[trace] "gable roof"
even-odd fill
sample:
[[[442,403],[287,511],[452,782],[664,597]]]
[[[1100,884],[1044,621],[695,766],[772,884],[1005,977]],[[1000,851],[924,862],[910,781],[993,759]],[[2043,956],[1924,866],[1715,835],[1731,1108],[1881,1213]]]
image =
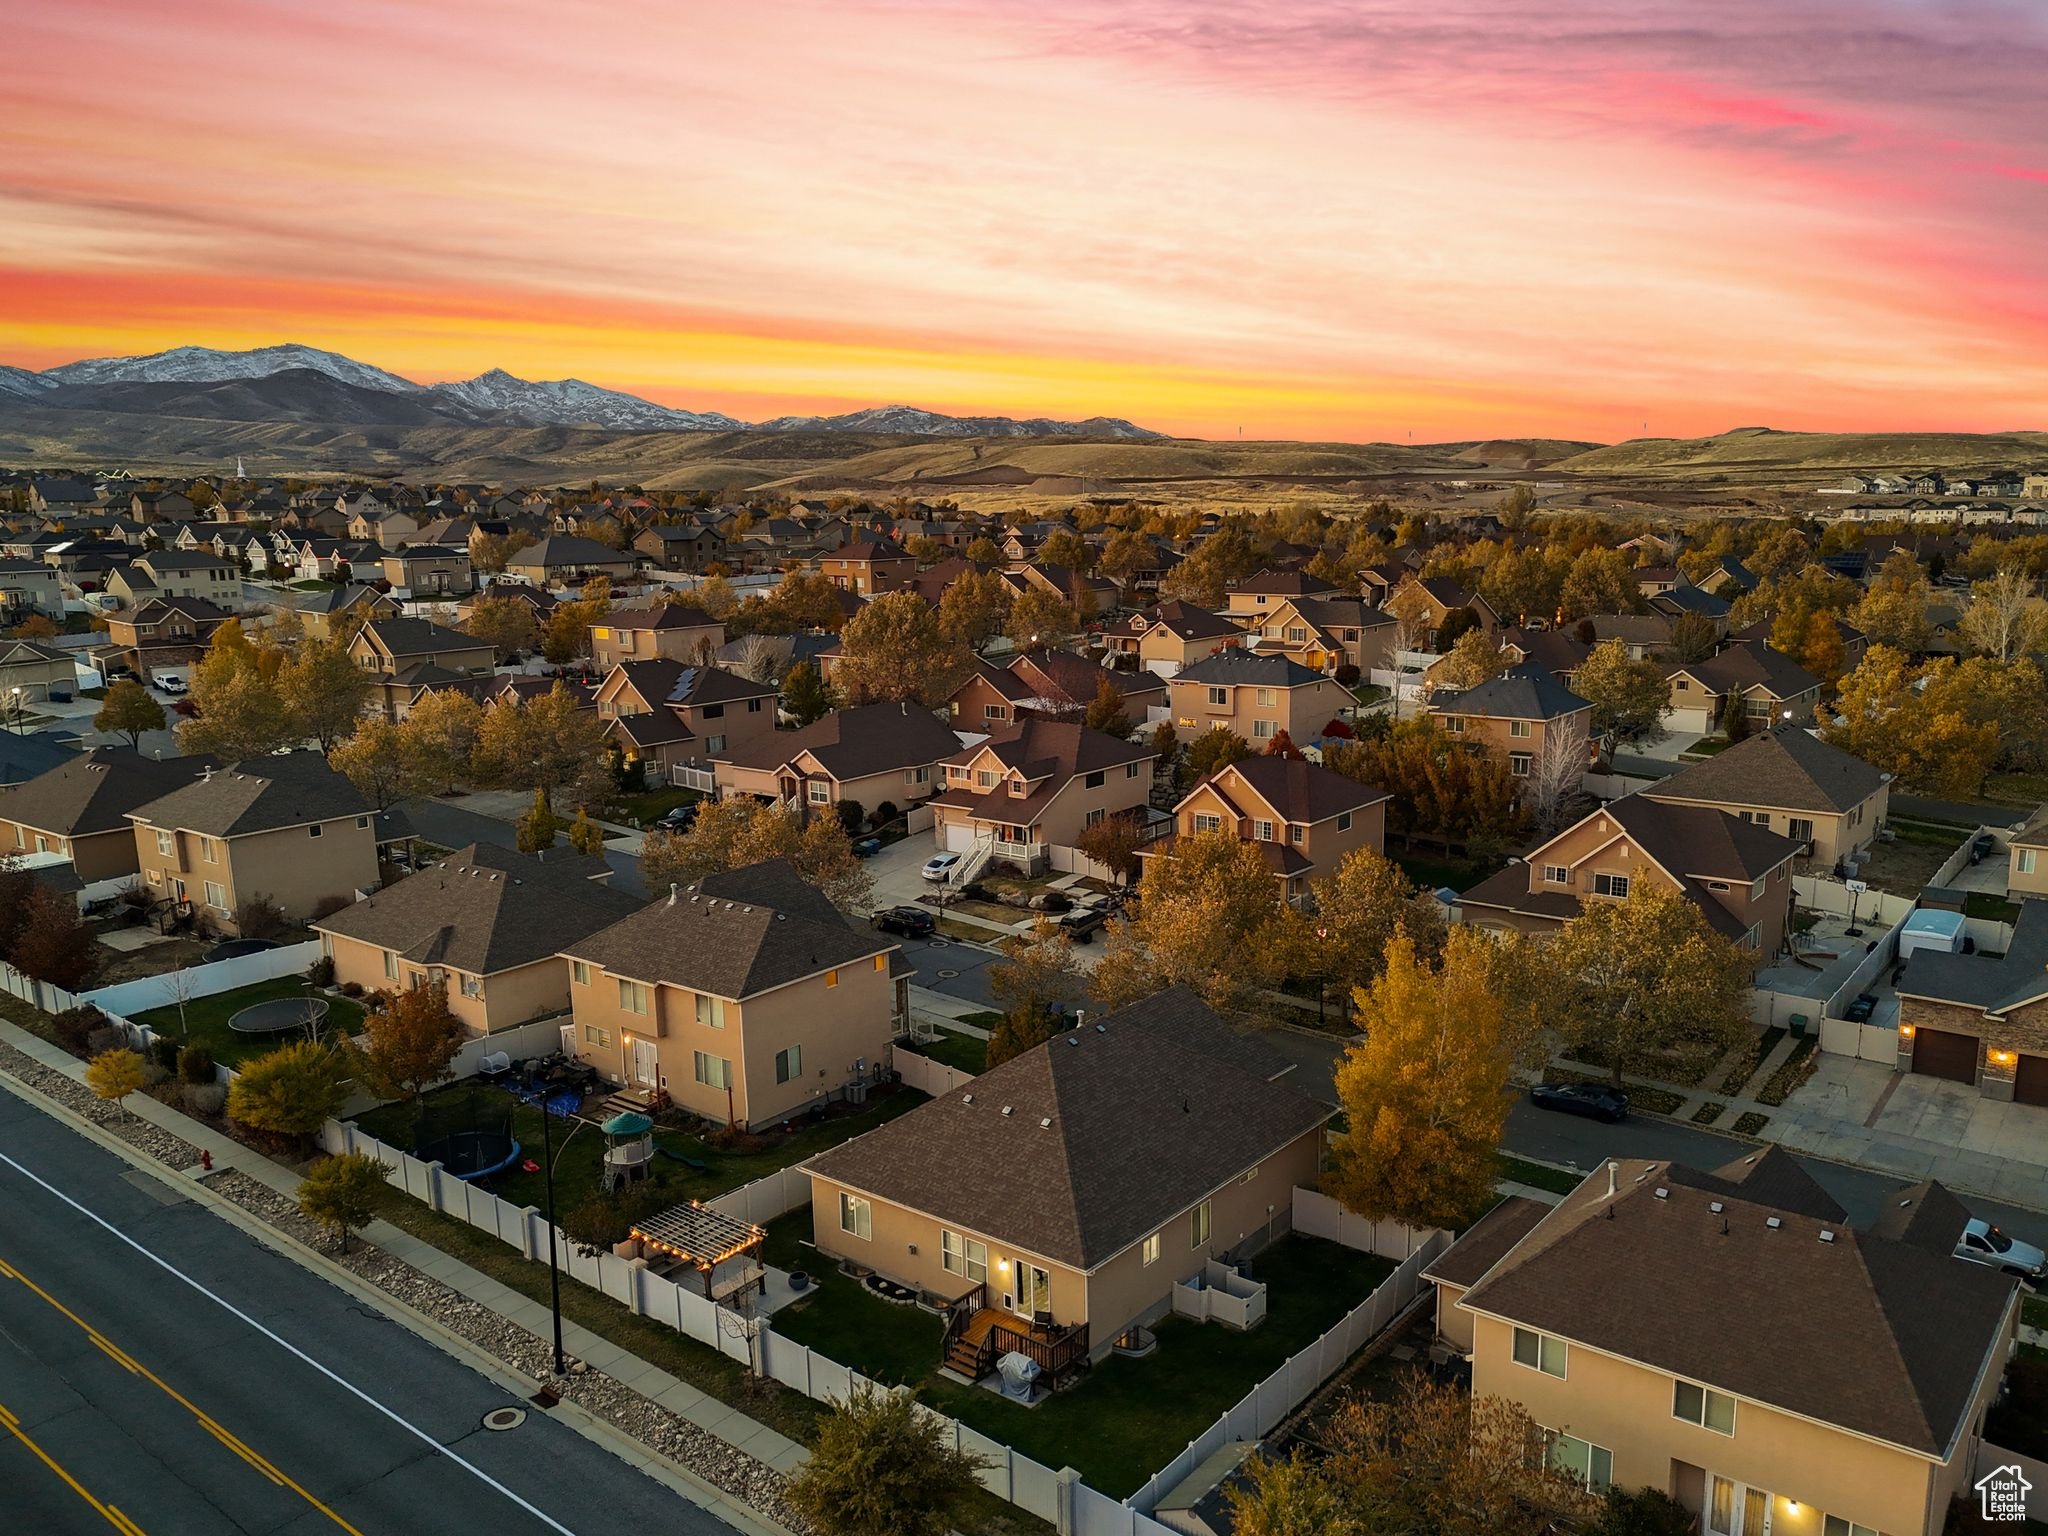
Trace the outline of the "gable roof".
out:
[[[1711,807],[1671,804],[1632,794],[1611,802],[1602,809],[1650,856],[1676,877],[1695,876],[1746,882],[1755,880],[1798,853],[1803,846],[1764,827]]]
[[[1976,1387],[2000,1345],[2017,1282],[1908,1244],[1716,1187],[1717,1179],[1652,1161],[1625,1160],[1610,1164],[1612,1179],[1597,1170],[1511,1249],[1464,1297],[1462,1304],[1723,1391],[1936,1458],[1946,1458],[1964,1428]]]
[[[1859,758],[1830,745],[1803,729],[1783,727],[1755,734],[1717,754],[1689,765],[1643,792],[1654,800],[1691,799],[1741,806],[1766,806],[1779,809],[1846,812],[1861,804],[1886,784],[1890,777]]]
[[[1546,668],[1524,662],[1465,690],[1443,690],[1430,699],[1430,713],[1548,721],[1591,709],[1590,702],[1565,688]]]
[[[898,769],[935,764],[960,749],[959,737],[930,711],[911,704],[883,702],[834,711],[796,732],[778,733],[724,754],[724,760],[746,767],[776,768],[808,751],[834,780],[846,781]]]
[[[682,604],[663,604],[648,607],[614,609],[598,622],[616,629],[660,631],[708,627],[722,628],[720,622],[698,608]]]
[[[318,752],[295,752],[287,756],[254,759],[213,771],[129,812],[130,818],[143,824],[221,837],[230,837],[368,813],[370,805],[346,777],[332,769]]]
[[[1211,785],[1234,778],[1246,785],[1286,820],[1313,824],[1390,799],[1388,792],[1304,760],[1275,756],[1257,755],[1227,765],[1202,782]]]
[[[1760,643],[1743,642],[1730,645],[1706,661],[1668,666],[1667,676],[1683,672],[1702,682],[1711,693],[1724,694],[1734,687],[1763,689],[1777,697],[1794,697],[1819,688],[1820,680],[1775,649]]]
[[[1299,687],[1326,681],[1325,675],[1278,654],[1258,654],[1236,647],[1229,647],[1191,662],[1171,682],[1219,686]]]
[[[61,762],[30,779],[0,788],[0,818],[35,830],[76,837],[127,828],[127,813],[195,780],[214,761],[208,758],[184,757],[159,760],[143,757],[128,748],[99,747]]]
[[[394,657],[427,655],[445,651],[489,649],[489,643],[463,632],[445,627],[424,619],[389,617],[372,619],[364,624],[362,634],[380,644],[385,651]]]
[[[640,908],[641,900],[587,878],[585,861],[564,862],[484,844],[473,844],[311,925],[318,930],[392,950],[407,959],[487,976],[557,955],[562,947]]]
[[[1151,621],[1145,627],[1162,626],[1182,640],[1241,638],[1245,632],[1240,626],[1219,613],[1176,599],[1163,602],[1148,615],[1141,616]]]
[[[1017,1246],[1038,1257],[1089,1271],[1123,1251],[1282,1148],[1319,1127],[1332,1112],[1283,1079],[1288,1063],[1260,1041],[1240,1035],[1185,988],[1171,988],[1021,1054],[885,1126],[816,1156],[803,1166],[815,1175]]]
[[[1092,703],[1105,680],[1128,700],[1134,695],[1165,694],[1165,681],[1148,672],[1114,673],[1071,651],[1041,648],[1018,655],[1009,664],[1008,670],[1025,682],[1031,695],[1083,707]]]

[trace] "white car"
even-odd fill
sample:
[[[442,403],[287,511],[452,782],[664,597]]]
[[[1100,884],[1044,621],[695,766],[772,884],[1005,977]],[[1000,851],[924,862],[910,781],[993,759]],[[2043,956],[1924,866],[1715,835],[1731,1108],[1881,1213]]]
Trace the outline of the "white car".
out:
[[[174,674],[167,674],[157,680],[157,686],[164,694],[172,696],[182,696],[189,691],[184,679]]]
[[[962,856],[957,853],[948,852],[937,855],[927,861],[921,868],[922,878],[927,881],[937,882],[947,880],[961,861]]]
[[[1953,1251],[1955,1257],[1994,1268],[2029,1281],[2040,1281],[2048,1272],[2048,1257],[2040,1248],[2011,1238],[1994,1225],[1981,1219],[1971,1219],[1966,1225]]]

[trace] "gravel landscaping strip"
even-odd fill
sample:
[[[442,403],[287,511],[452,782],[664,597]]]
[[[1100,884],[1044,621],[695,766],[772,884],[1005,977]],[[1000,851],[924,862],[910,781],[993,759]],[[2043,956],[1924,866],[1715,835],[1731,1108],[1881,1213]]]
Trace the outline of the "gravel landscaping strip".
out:
[[[170,1167],[184,1169],[200,1162],[200,1150],[173,1134],[92,1093],[90,1089],[11,1046],[0,1044],[0,1069],[41,1094]]]

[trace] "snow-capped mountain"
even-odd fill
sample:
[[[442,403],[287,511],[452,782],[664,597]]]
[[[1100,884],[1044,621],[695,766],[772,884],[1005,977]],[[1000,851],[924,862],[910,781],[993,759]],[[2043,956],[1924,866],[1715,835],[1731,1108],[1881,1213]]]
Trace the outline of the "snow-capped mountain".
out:
[[[536,424],[596,426],[625,431],[745,431],[745,424],[721,413],[688,411],[662,406],[630,394],[604,389],[579,380],[526,381],[497,368],[468,380],[431,385],[430,390],[477,410],[503,414]]]
[[[1021,419],[1006,417],[958,417],[902,405],[889,405],[833,416],[788,416],[757,424],[754,430],[769,431],[801,430],[969,437],[1077,437],[1152,439],[1162,435],[1120,418],[1096,417],[1072,423],[1043,418]]]
[[[669,407],[574,379],[533,382],[494,368],[471,379],[427,386],[337,353],[296,343],[236,351],[187,346],[145,356],[89,359],[37,372],[0,365],[0,398],[56,409],[102,409],[207,419],[262,420],[269,409],[279,420],[416,423],[423,408],[465,425],[574,426],[624,432],[737,431],[762,432],[810,431],[964,437],[1151,439],[1160,436],[1120,418],[1098,417],[1078,422],[1002,417],[957,417],[897,404],[832,416],[790,416],[752,425],[720,413]],[[379,404],[379,395],[404,397],[404,403]],[[339,404],[329,396],[361,391]],[[346,387],[339,393],[313,375]]]
[[[335,353],[297,344],[284,344],[241,351],[225,351],[191,345],[145,356],[85,360],[48,369],[40,377],[59,385],[123,383],[204,383],[261,378],[292,369],[311,369],[350,385],[399,392],[416,392],[424,387],[394,374]]]

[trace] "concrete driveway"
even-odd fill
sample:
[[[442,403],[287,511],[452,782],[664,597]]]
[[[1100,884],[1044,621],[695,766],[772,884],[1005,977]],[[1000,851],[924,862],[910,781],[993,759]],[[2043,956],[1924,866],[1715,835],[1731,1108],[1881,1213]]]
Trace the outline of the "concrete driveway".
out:
[[[915,905],[938,887],[922,879],[918,870],[938,851],[929,834],[913,834],[898,842],[886,845],[864,863],[873,884],[869,910],[898,905]]]

